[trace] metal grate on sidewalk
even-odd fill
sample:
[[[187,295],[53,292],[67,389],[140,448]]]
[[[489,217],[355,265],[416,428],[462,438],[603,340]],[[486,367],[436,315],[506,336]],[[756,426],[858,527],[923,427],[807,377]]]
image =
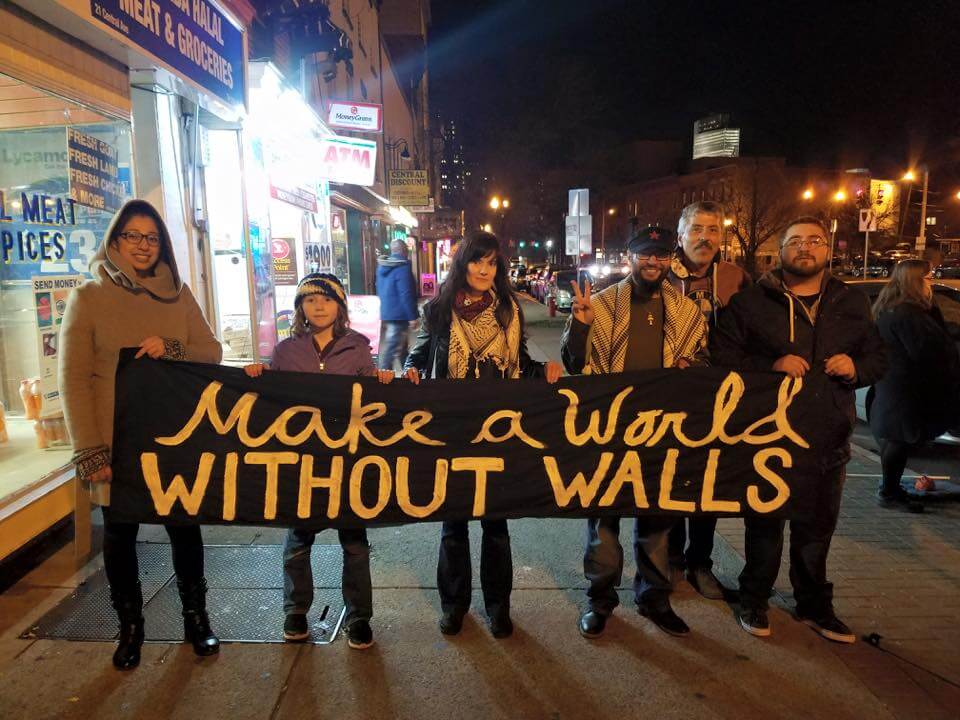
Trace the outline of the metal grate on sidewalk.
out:
[[[282,642],[283,606],[282,545],[243,545],[239,546],[205,546],[205,573],[208,585],[207,609],[214,632],[224,642]],[[19,637],[26,639],[41,638],[92,641],[113,641],[117,635],[117,619],[111,604],[105,572],[101,568]],[[181,606],[173,569],[170,544],[138,543],[137,548],[144,604],[145,636],[147,642],[179,642],[183,640]],[[341,592],[342,551],[339,545],[316,545],[312,546],[311,559],[315,589],[314,601],[308,617],[312,643],[329,644],[337,637],[345,612]]]

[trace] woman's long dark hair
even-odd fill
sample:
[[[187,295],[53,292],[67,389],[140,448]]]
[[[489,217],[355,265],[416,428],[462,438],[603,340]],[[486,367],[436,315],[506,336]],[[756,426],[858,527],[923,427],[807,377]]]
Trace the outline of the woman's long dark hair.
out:
[[[478,232],[458,243],[452,260],[449,275],[440,288],[438,295],[425,306],[424,313],[427,326],[433,332],[449,326],[452,321],[453,306],[458,292],[468,288],[467,278],[468,264],[495,252],[497,270],[494,282],[494,290],[499,302],[496,312],[498,322],[505,331],[513,320],[513,303],[519,304],[510,285],[507,264],[501,252],[499,241],[495,235],[485,232]],[[523,331],[523,316],[521,310],[519,317]]]

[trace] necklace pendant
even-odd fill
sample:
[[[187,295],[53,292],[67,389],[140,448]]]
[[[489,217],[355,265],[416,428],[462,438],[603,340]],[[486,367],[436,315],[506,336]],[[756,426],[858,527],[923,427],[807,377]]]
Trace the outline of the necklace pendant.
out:
[[[648,319],[647,317],[648,325],[653,326],[654,322],[654,318],[652,314],[648,312]]]
[[[322,371],[325,369],[325,364],[324,362],[320,362],[319,365],[319,370]]]

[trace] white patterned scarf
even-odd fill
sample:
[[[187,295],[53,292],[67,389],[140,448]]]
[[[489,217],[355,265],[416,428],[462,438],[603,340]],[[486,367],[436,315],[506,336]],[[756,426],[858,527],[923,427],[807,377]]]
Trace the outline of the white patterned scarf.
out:
[[[498,301],[494,296],[494,302],[471,321],[466,320],[453,311],[450,332],[450,340],[448,356],[448,377],[462,379],[467,376],[472,357],[477,367],[482,361],[492,361],[505,377],[513,379],[520,377],[519,356],[521,337],[519,311],[516,303],[512,303],[513,315],[508,327],[505,332],[497,320],[496,313]]]
[[[588,334],[586,351],[587,363],[583,373],[617,373],[623,371],[627,350],[632,298],[632,283],[629,277],[619,283],[605,289],[593,297],[591,303],[594,310],[594,321]],[[664,309],[663,368],[673,367],[677,359],[682,358],[692,361],[705,350],[707,342],[707,326],[702,312],[696,303],[680,294],[669,282],[664,282],[661,287]]]

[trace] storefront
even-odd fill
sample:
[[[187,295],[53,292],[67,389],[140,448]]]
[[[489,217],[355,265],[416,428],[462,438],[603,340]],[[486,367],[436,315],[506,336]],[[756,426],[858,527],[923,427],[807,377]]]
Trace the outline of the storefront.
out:
[[[77,488],[69,461],[73,451],[62,420],[56,377],[59,323],[71,288],[89,276],[89,264],[117,207],[134,195],[151,201],[163,214],[174,238],[174,251],[182,275],[212,318],[214,290],[204,184],[208,170],[242,190],[241,124],[246,104],[246,33],[243,23],[205,0],[202,17],[193,17],[171,0],[154,2],[171,35],[155,34],[129,4],[106,0],[102,2],[25,0],[0,6],[0,245],[0,401],[4,406],[0,445],[0,560],[75,510],[78,555],[89,549],[89,498]],[[245,237],[243,214],[238,226],[223,232],[239,240]]]

